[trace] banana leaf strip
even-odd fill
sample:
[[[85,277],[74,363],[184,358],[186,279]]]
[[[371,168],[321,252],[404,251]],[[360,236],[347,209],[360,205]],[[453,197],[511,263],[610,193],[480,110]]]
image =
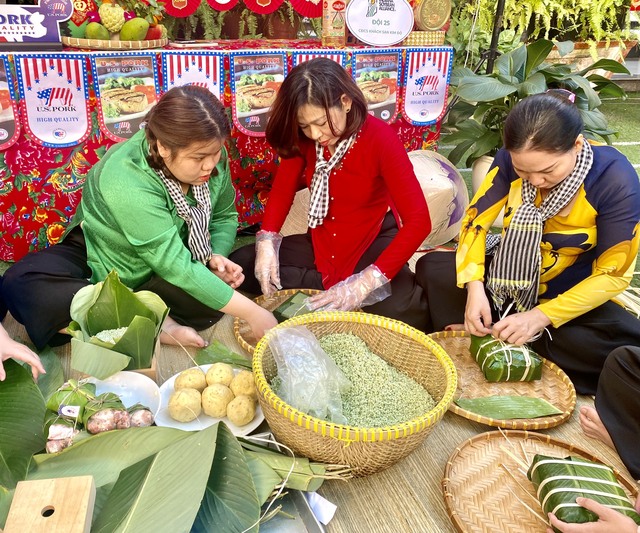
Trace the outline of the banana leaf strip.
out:
[[[196,363],[200,365],[210,364],[220,362],[226,363],[236,367],[240,367],[252,370],[252,360],[231,350],[217,339],[213,339],[207,347],[197,350],[194,358]]]
[[[507,343],[490,335],[482,337],[471,335],[470,352],[480,367],[487,381],[492,382],[519,381],[529,381],[541,379],[542,365],[542,359],[526,345],[518,346]]]
[[[552,457],[538,454],[534,457],[527,474],[535,487],[538,498],[545,513],[553,512],[561,520],[568,523],[598,522],[598,515],[576,504],[576,497],[585,497],[590,498],[631,518],[640,525],[640,517],[623,488],[618,482],[612,469],[606,465],[578,457],[571,456],[564,458]]]
[[[528,419],[561,414],[563,412],[547,401],[541,398],[525,396],[509,395],[498,395],[473,398],[461,398],[455,401],[456,405],[470,412],[486,417],[498,420],[519,419]]]
[[[164,321],[169,310],[160,297],[149,291],[133,292],[120,281],[116,272],[112,270],[103,282],[87,286],[78,291],[72,300],[70,311],[72,321],[67,329],[72,337],[72,368],[100,379],[104,379],[123,369],[150,368],[156,343]]]

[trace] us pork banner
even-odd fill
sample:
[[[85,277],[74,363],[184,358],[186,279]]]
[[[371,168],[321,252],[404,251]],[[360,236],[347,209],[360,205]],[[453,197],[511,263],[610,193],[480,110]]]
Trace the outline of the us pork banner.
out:
[[[352,72],[354,79],[362,91],[367,102],[369,113],[389,123],[395,122],[398,111],[398,90],[402,64],[400,50],[377,50],[376,51],[352,52]]]
[[[0,150],[5,150],[14,144],[18,138],[20,133],[20,126],[17,102],[13,80],[10,67],[10,63],[6,55],[0,55]]]
[[[221,102],[224,90],[223,65],[223,54],[205,51],[199,52],[192,51],[188,52],[161,52],[163,83],[163,90],[166,91],[176,86],[195,85],[208,88]]]
[[[404,84],[403,115],[410,123],[416,126],[427,126],[435,123],[442,118],[445,112],[453,54],[453,47],[431,47],[429,48],[408,48],[406,52]]]
[[[122,141],[131,137],[144,126],[144,120],[149,110],[156,104],[159,85],[155,54],[129,52],[125,54],[119,53],[99,55],[91,55],[92,72],[96,91],[100,127],[107,137],[115,141]]]
[[[25,128],[35,142],[48,147],[69,147],[83,142],[90,135],[90,117],[88,103],[86,56],[75,54],[14,54],[20,97],[20,106]]]
[[[232,114],[234,123],[241,132],[247,135],[257,137],[264,137],[268,117],[268,113],[287,72],[287,59],[286,52],[273,52],[239,51],[230,53],[230,62],[232,101]]]
[[[332,60],[340,64],[343,68],[346,67],[347,56],[346,52],[327,50],[307,50],[303,51],[294,51],[291,53],[292,59],[292,63],[294,67],[303,62],[319,57],[324,57]]]

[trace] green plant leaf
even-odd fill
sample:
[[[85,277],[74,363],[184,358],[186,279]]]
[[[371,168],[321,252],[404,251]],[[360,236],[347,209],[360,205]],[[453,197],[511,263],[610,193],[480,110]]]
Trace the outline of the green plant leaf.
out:
[[[156,318],[155,322],[156,326],[156,337],[160,332],[160,330],[165,319],[169,312],[169,309],[165,303],[157,294],[150,291],[146,291],[138,291],[134,293],[135,297],[148,308],[153,312]]]
[[[52,348],[48,346],[41,350],[38,354],[47,373],[39,376],[37,384],[41,392],[44,399],[49,398],[57,389],[63,385],[64,381],[64,377],[63,368],[59,358]]]
[[[241,445],[224,423],[218,422],[218,435],[214,460],[204,497],[198,514],[194,523],[193,531],[223,531],[228,533],[248,531],[257,532],[260,513],[260,504],[252,478]]]
[[[116,272],[112,270],[106,278],[93,305],[87,310],[86,319],[87,333],[92,336],[104,330],[114,329],[128,326],[136,316],[146,317],[155,322],[156,314],[137,298],[132,291],[121,282]]]
[[[544,62],[553,47],[553,42],[543,39],[539,39],[541,40],[535,41],[526,47],[527,55],[524,79],[527,79],[534,69]]]
[[[10,358],[3,363],[7,375],[5,380],[0,383],[0,485],[8,489],[13,489],[18,481],[25,479],[30,465],[32,455],[44,449],[45,439],[43,432],[45,409],[45,401],[29,370]]]
[[[263,461],[255,457],[245,453],[248,467],[255,486],[259,504],[262,506],[267,500],[275,488],[282,480],[280,476],[268,465]]]
[[[112,350],[89,342],[85,342],[72,337],[71,342],[71,368],[80,372],[100,379],[104,379],[124,369],[129,365],[131,358],[128,356]]]
[[[562,411],[558,409],[546,400],[536,397],[503,395],[492,396],[473,398],[461,398],[454,401],[457,405],[466,410],[477,414],[483,416],[497,420],[520,419],[527,419],[562,414]]]
[[[122,470],[103,508],[92,524],[92,533],[104,533],[118,531],[189,531],[197,514],[205,489],[211,468],[216,447],[216,439],[218,428],[214,425],[202,431],[190,433],[187,437],[172,443],[163,449]]]
[[[113,346],[114,351],[127,355],[131,358],[129,363],[126,369],[130,369],[150,368],[155,345],[156,335],[156,326],[153,321],[145,317],[140,316],[136,316],[130,323],[125,333]]]
[[[197,350],[194,359],[198,365],[201,365],[221,362],[229,364],[233,366],[251,369],[252,367],[252,363],[251,358],[243,356],[232,351],[217,339],[213,339],[207,347]]]
[[[461,80],[456,91],[456,95],[468,101],[475,102],[487,102],[503,98],[517,91],[515,86],[505,84],[496,79],[491,77],[474,76],[465,78]]]
[[[553,41],[561,58],[568,54],[572,52],[575,48],[574,42],[569,40],[570,41]]]
[[[630,74],[629,70],[621,63],[612,59],[603,58],[599,60],[585,68],[580,71],[576,72],[577,75],[584,76],[589,72],[593,70],[605,70],[614,73],[626,74]]]

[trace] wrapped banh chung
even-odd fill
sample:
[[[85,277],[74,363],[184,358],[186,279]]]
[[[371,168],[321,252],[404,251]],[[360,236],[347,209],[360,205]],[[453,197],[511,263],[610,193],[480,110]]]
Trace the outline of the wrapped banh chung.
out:
[[[527,475],[534,485],[543,510],[545,514],[552,512],[561,520],[568,523],[596,522],[599,518],[596,514],[576,504],[576,497],[587,497],[630,517],[640,525],[640,517],[624,490],[617,480],[612,469],[605,465],[577,457],[556,458],[537,454],[533,459]]]
[[[506,343],[490,335],[480,337],[471,335],[471,344],[470,348],[471,354],[478,363],[487,381],[492,382],[517,381],[529,381],[541,379],[542,365],[542,359],[526,345],[518,346]]]

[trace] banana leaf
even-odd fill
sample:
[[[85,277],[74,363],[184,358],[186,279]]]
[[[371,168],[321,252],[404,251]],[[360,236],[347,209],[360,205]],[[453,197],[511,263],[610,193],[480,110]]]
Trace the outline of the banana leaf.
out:
[[[220,362],[226,363],[236,367],[242,367],[251,370],[252,366],[251,358],[246,357],[234,352],[217,339],[213,339],[208,346],[197,350],[194,359],[197,365],[210,364]]]
[[[96,397],[96,387],[94,383],[84,383],[81,385],[75,380],[72,379],[66,382],[47,399],[46,406],[48,410],[69,418],[80,419],[82,418],[83,411],[88,402],[92,400]],[[75,414],[70,411],[64,411],[64,408],[74,408]]]
[[[165,318],[169,309],[157,295],[149,291],[133,292],[120,281],[116,272],[112,270],[103,282],[82,288],[74,297],[70,307],[72,321],[67,329],[72,337],[72,368],[100,379],[104,379],[123,369],[150,368],[155,346]],[[96,335],[108,331],[126,328],[123,335],[114,342],[99,339]]]
[[[193,532],[207,532],[218,531],[228,533],[257,532],[260,515],[260,503],[242,447],[236,438],[223,422],[219,422],[215,455],[204,496],[198,514],[191,530]]]
[[[64,381],[63,369],[59,358],[52,348],[48,347],[48,346],[41,350],[38,354],[43,365],[46,371],[46,373],[39,376],[37,383],[38,387],[41,391],[44,398],[49,398],[53,392],[63,385]]]
[[[598,515],[576,504],[576,497],[587,497],[630,517],[640,525],[640,516],[635,509],[611,468],[600,463],[577,457],[570,456],[565,458],[550,457],[538,454],[534,456],[527,475],[536,488],[537,495],[545,514],[552,512],[561,520],[568,523],[598,522]]]
[[[541,398],[525,396],[497,395],[491,396],[472,398],[460,398],[455,401],[456,405],[466,410],[476,414],[497,420],[520,419],[528,419],[561,414],[563,412],[547,401]]]
[[[482,337],[471,335],[470,352],[480,367],[487,381],[492,382],[519,381],[529,381],[541,379],[542,365],[542,359],[526,345],[520,346],[512,345],[490,335]]]
[[[308,295],[302,292],[296,292],[288,298],[273,311],[274,316],[279,323],[293,317],[312,312],[306,305]]]
[[[43,428],[45,413],[45,401],[31,374],[30,369],[25,368],[12,359],[8,359],[2,363],[6,371],[6,379],[0,383],[0,486],[10,489],[14,489],[17,483],[25,478],[28,471],[32,455],[44,449],[45,443]]]

